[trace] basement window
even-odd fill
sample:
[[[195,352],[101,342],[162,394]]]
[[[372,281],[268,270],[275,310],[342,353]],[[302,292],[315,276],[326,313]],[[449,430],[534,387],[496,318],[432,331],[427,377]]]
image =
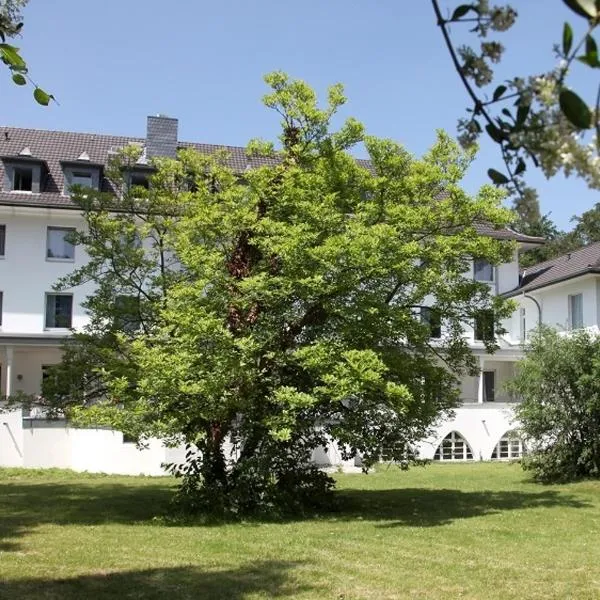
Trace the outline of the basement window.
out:
[[[439,461],[452,461],[473,460],[473,454],[471,448],[463,436],[459,433],[455,431],[451,431],[444,439],[438,447],[434,456],[434,460]]]
[[[491,459],[500,460],[520,459],[525,453],[525,446],[517,430],[513,430],[506,433],[497,443],[491,456]]]

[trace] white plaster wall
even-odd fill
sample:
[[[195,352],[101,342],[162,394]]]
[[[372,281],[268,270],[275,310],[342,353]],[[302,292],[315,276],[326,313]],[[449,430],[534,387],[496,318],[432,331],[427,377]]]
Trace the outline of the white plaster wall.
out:
[[[497,293],[501,294],[514,289],[519,285],[519,264],[517,251],[515,250],[512,261],[508,263],[504,263],[497,266],[496,270],[497,284]]]
[[[123,443],[123,436],[121,432],[105,429],[72,429],[68,430],[71,438],[71,468],[77,471],[86,471],[100,473],[109,473],[131,475],[163,475],[164,471],[161,466],[166,458],[165,446],[157,439],[149,440],[147,449],[138,449],[134,443]]]
[[[24,420],[23,427],[23,466],[30,468],[71,468],[71,447],[72,441],[71,434],[72,430],[64,427],[64,423],[60,421],[52,422],[46,422],[41,426],[35,426],[35,421]]]
[[[82,247],[75,247],[75,262],[50,261],[46,260],[47,226],[83,227],[83,220],[78,212],[70,210],[46,209],[32,209],[28,214],[25,208],[0,207],[0,223],[6,225],[5,257],[0,260],[0,289],[3,293],[3,316],[1,329],[2,333],[29,334],[44,334],[45,294],[53,291],[53,286],[59,278],[85,263],[87,259]],[[87,318],[80,304],[93,288],[89,285],[85,285],[66,291],[73,294],[73,327],[80,328],[85,324]],[[61,330],[50,330],[56,332]]]
[[[418,450],[421,458],[432,459],[439,444],[452,431],[456,431],[464,437],[472,449],[474,460],[489,460],[494,449],[500,438],[508,431],[518,427],[518,423],[515,419],[513,409],[509,407],[495,407],[484,404],[461,407],[455,410],[455,417],[440,424],[432,437],[418,444]]]
[[[13,411],[0,413],[0,466],[11,467],[19,467],[23,466],[24,449],[22,423],[22,413],[20,409]]]

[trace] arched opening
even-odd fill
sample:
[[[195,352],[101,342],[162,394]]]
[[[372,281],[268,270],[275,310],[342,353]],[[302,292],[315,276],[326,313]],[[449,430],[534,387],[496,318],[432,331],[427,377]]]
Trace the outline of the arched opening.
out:
[[[508,430],[500,439],[492,452],[491,459],[496,460],[505,460],[521,458],[526,452],[525,446],[518,430]]]
[[[434,455],[434,460],[443,461],[456,461],[473,460],[473,455],[472,450],[464,437],[459,433],[455,431],[452,431],[444,438],[438,447]]]

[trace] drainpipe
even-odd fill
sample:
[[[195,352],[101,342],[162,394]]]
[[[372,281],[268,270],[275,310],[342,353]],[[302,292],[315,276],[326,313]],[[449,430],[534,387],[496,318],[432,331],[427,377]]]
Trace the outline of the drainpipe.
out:
[[[530,300],[534,302],[538,310],[538,326],[542,326],[542,310],[541,306],[537,300],[533,297],[523,292],[522,297]]]

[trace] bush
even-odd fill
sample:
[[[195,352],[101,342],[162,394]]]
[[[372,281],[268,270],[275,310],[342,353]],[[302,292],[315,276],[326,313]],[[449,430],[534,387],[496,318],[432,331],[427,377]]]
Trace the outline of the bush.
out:
[[[536,479],[546,482],[563,482],[585,477],[600,477],[600,337],[581,330],[565,337],[551,328],[542,328],[533,336],[524,360],[519,363],[517,375],[510,385],[511,390],[523,399],[517,410],[517,416],[522,423],[521,428],[527,443],[528,454],[523,461],[524,468],[532,471]]]

